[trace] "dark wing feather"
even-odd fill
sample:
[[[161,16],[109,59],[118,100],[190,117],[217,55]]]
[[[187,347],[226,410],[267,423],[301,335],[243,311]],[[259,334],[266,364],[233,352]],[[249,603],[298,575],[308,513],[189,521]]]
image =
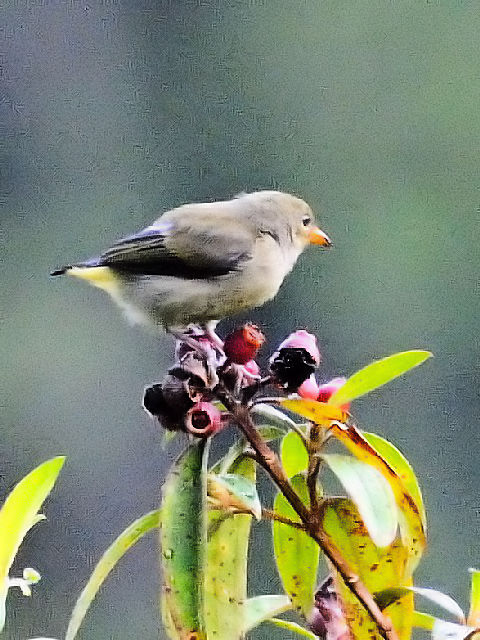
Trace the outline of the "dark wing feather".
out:
[[[170,223],[147,228],[137,234],[125,238],[103,253],[100,259],[100,264],[128,273],[174,276],[190,279],[202,279],[225,275],[239,269],[244,262],[251,258],[254,239],[235,224],[228,224],[226,228],[220,232],[210,224],[206,225],[199,220],[195,225],[177,225]]]

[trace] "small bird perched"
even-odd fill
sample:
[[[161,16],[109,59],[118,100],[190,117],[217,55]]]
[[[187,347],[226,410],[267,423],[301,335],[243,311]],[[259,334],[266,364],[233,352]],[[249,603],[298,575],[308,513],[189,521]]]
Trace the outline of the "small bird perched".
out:
[[[315,225],[312,210],[304,201],[290,194],[274,191],[261,191],[241,195],[227,201],[187,204],[166,212],[151,225],[138,233],[120,240],[98,257],[53,271],[51,275],[67,274],[83,279],[104,290],[119,304],[133,321],[146,325],[161,326],[175,334],[181,334],[190,323],[200,325],[212,333],[217,320],[260,305],[275,296],[284,279],[308,244],[331,246],[328,236]]]

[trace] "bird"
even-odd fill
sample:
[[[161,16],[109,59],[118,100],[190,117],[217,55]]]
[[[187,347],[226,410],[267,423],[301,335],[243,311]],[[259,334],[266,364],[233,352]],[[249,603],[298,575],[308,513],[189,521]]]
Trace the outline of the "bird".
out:
[[[276,295],[285,277],[292,269],[303,250],[310,244],[328,247],[332,244],[328,236],[315,223],[313,211],[305,201],[293,195],[279,191],[263,190],[238,195],[230,200],[185,204],[166,212],[144,229],[117,242],[98,257],[64,266],[51,272],[52,277],[65,274],[84,280],[106,292],[124,311],[130,320],[141,325],[167,330],[177,336],[186,334],[191,326],[201,327],[210,336],[214,336],[217,322],[227,317],[262,305]]]

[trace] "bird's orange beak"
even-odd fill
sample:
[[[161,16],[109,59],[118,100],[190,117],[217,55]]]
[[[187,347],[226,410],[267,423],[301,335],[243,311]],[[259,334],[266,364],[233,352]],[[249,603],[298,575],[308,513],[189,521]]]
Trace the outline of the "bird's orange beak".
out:
[[[308,237],[310,244],[313,244],[325,247],[329,247],[333,245],[330,239],[327,234],[317,227],[313,227],[309,232]]]

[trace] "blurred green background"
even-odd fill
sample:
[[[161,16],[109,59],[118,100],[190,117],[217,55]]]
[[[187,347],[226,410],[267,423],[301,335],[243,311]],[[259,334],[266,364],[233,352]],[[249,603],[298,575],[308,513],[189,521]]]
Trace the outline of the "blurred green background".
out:
[[[274,302],[247,315],[264,326],[271,348],[290,330],[304,326],[317,333],[324,357],[320,377],[349,373],[377,357],[410,348],[429,348],[436,358],[405,378],[355,403],[355,415],[361,427],[381,433],[402,448],[419,475],[429,515],[429,550],[417,573],[418,583],[447,591],[467,606],[468,566],[480,565],[480,488],[478,411],[479,115],[478,3],[474,1],[234,1],[73,0],[65,1],[8,0],[2,3],[1,60],[1,200],[5,239],[3,288],[5,315],[3,368],[6,398],[0,442],[0,498],[32,467],[55,454],[67,454],[68,462],[45,509],[48,519],[25,540],[16,567],[35,566],[44,576],[30,601],[12,592],[4,637],[17,640],[43,635],[61,638],[74,602],[99,555],[129,522],[158,504],[162,479],[180,447],[176,443],[163,450],[160,435],[140,406],[143,386],[161,378],[172,357],[172,339],[144,334],[128,325],[102,292],[70,279],[49,280],[51,268],[96,254],[114,240],[145,225],[164,210],[184,202],[225,198],[245,189],[278,188],[303,196],[317,212],[320,225],[335,241],[334,251],[306,253]],[[83,640],[163,638],[157,611],[156,539],[152,535],[133,550],[106,584],[79,634]],[[259,525],[252,554],[251,593],[270,593],[281,588],[269,557],[268,526]],[[256,640],[287,637],[266,627],[255,633]]]

